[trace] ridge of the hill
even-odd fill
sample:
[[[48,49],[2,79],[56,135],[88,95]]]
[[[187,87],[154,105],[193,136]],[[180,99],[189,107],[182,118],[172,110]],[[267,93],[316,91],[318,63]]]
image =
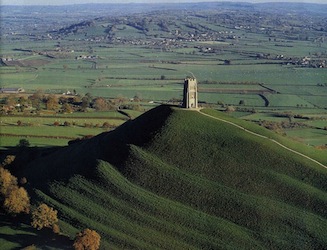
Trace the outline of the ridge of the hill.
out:
[[[96,165],[99,159],[108,161],[111,163],[119,165],[126,157],[129,144],[142,145],[148,142],[164,124],[166,119],[173,111],[171,107],[162,105],[147,112],[137,119],[128,121],[113,131],[102,133],[88,140],[83,140],[61,148],[53,150],[47,150],[40,152],[36,149],[30,149],[31,152],[27,151],[28,156],[24,155],[21,159],[17,159],[18,165],[22,165],[22,161],[25,162],[24,167],[18,171],[20,175],[23,175],[30,179],[31,182],[43,184],[48,181],[59,179],[67,179],[76,174],[82,174],[86,175],[91,173]],[[25,164],[27,160],[29,163]]]
[[[64,232],[72,236],[81,229],[87,227],[97,230],[102,235],[102,249],[213,249],[286,248],[325,249],[327,244],[327,171],[302,156],[294,155],[269,140],[252,135],[236,127],[205,116],[200,113],[163,105],[149,111],[134,120],[127,122],[112,132],[103,133],[90,139],[72,144],[37,157],[18,172],[22,176],[27,176],[29,189],[34,191],[35,198],[56,208],[61,219],[60,225]]]

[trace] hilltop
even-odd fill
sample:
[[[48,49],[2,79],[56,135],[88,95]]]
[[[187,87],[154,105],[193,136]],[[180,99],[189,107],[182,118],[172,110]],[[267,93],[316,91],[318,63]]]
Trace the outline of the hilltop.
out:
[[[169,106],[159,106],[109,132],[60,148],[41,152],[34,149],[33,154],[29,154],[29,162],[15,168],[15,175],[27,177],[29,191],[35,200],[49,204],[58,210],[62,231],[72,237],[81,229],[87,227],[97,230],[102,235],[102,249],[210,249],[291,248],[322,249],[327,247],[327,183],[327,171],[309,160],[291,153],[270,141],[250,134],[241,129],[205,116],[199,112],[185,110]],[[220,117],[225,115],[210,110],[216,116]],[[256,125],[247,125],[257,129]],[[17,164],[24,159],[17,159]]]

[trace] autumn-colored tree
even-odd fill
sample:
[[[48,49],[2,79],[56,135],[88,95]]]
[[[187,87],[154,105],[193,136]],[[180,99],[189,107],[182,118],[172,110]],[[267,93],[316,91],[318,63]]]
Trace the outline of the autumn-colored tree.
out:
[[[111,126],[109,122],[104,122],[102,126],[104,128],[110,128],[110,126]]]
[[[17,180],[17,178],[10,173],[9,170],[5,169],[2,167],[0,167],[0,193],[2,197],[4,200],[3,206],[6,211],[11,214],[17,214],[22,212],[29,213],[30,205],[30,200],[28,195],[25,189],[21,187],[18,187]]]
[[[81,107],[83,111],[86,111],[87,109],[90,105],[90,101],[88,97],[84,96],[82,99],[82,102]]]
[[[13,106],[16,105],[17,101],[17,99],[16,95],[13,95],[12,94],[8,95],[5,99],[5,104],[9,106]]]
[[[51,94],[52,95],[49,95],[46,102],[46,106],[47,110],[53,110],[57,109],[58,105],[58,99],[55,95]]]
[[[117,104],[119,107],[121,105],[128,100],[128,99],[120,94],[120,95],[117,96],[114,100],[114,104]]]
[[[54,224],[52,227],[52,229],[55,234],[59,234],[60,232],[60,228],[58,224]]]
[[[100,97],[98,99],[97,97],[94,101],[94,108],[99,111],[103,111],[108,110],[109,105],[108,104],[108,103],[104,98]]]
[[[41,108],[41,105],[43,97],[43,92],[42,90],[38,90],[37,92],[30,96],[29,97],[28,99],[31,101],[33,107],[37,109],[38,110],[42,109]]]
[[[67,121],[65,121],[63,125],[66,126],[71,126],[71,123]]]
[[[5,197],[4,203],[4,207],[7,212],[11,214],[16,214],[24,212],[25,213],[29,213],[30,209],[30,200],[27,192],[23,187],[19,187],[17,186],[12,190],[11,190],[6,198]]]
[[[32,213],[32,221],[31,225],[39,230],[43,228],[44,227],[48,227],[50,228],[58,222],[57,213],[57,211],[43,203],[44,204],[39,205]]]
[[[7,155],[5,159],[4,160],[1,165],[4,167],[11,164],[15,159],[17,157],[14,155]]]
[[[82,99],[80,95],[76,95],[78,96],[74,96],[72,101],[73,103],[77,103],[82,101]]]
[[[227,105],[226,112],[230,113],[235,111],[235,108],[232,106],[228,106]]]
[[[0,167],[0,193],[3,197],[7,197],[11,190],[13,190],[16,186],[17,188],[17,179],[15,176],[11,175],[10,171],[2,167]]]
[[[73,246],[75,250],[95,250],[99,249],[101,237],[100,236],[96,231],[88,229],[86,229],[81,232],[79,232],[76,236]]]
[[[26,177],[22,177],[22,179],[21,177],[19,181],[20,185],[25,185],[27,182],[27,178]]]
[[[64,113],[72,113],[73,111],[73,109],[71,105],[67,103],[65,103],[62,105],[62,109]]]

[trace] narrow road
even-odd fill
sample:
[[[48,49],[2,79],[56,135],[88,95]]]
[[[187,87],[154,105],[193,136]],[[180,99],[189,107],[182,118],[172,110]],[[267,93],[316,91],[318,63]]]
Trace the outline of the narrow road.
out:
[[[301,156],[312,161],[313,162],[321,166],[326,169],[327,169],[327,166],[308,156],[292,149],[282,144],[277,141],[266,136],[264,136],[249,130],[241,126],[229,121],[219,118],[201,112],[201,110],[197,110],[199,113],[203,115],[220,121],[226,123],[243,130],[244,131],[248,133],[262,138],[267,139],[289,151]]]

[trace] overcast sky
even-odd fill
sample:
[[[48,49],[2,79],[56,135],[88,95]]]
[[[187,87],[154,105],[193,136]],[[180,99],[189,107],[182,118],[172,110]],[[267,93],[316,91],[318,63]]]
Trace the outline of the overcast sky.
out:
[[[220,2],[217,0],[0,0],[1,5],[56,5],[73,4],[96,3],[153,3],[164,2],[168,3],[191,2]],[[327,4],[327,0],[229,0],[227,1],[240,2],[249,2],[253,3],[268,2],[293,2],[322,3]],[[223,1],[225,0],[221,0],[219,1]]]

